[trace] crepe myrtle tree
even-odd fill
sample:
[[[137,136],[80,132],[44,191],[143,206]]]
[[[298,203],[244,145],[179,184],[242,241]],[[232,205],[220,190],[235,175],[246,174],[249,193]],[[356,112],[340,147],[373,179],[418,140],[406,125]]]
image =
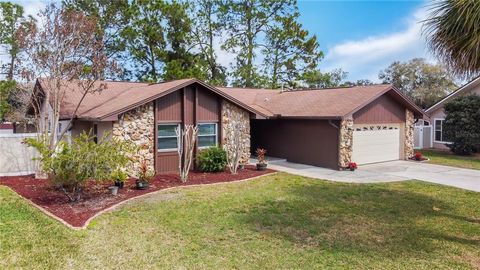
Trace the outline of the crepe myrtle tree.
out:
[[[179,169],[180,178],[183,183],[187,182],[189,173],[194,157],[193,151],[195,147],[195,144],[198,132],[198,127],[193,125],[184,125],[184,128],[178,127],[175,130],[179,143],[178,147]]]
[[[24,79],[31,81],[37,78],[42,78],[42,91],[35,89],[31,103],[36,115],[39,131],[46,142],[49,149],[55,149],[64,136],[66,131],[70,128],[80,106],[87,95],[106,89],[106,84],[97,82],[103,76],[105,69],[115,68],[111,61],[107,61],[103,40],[96,35],[98,25],[95,17],[88,17],[81,11],[60,8],[52,3],[39,13],[38,23],[31,23],[17,35],[22,47],[25,48],[24,55],[24,66],[22,72]],[[58,135],[58,129],[60,117],[60,110],[66,96],[73,93],[80,96],[79,100],[74,104],[72,113],[68,116],[69,120],[65,129]]]

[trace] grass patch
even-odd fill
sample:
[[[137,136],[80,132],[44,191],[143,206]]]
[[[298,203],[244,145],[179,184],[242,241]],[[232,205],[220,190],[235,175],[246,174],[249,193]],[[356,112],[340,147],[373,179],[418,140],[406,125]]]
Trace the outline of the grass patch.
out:
[[[429,163],[458,167],[463,168],[480,170],[480,156],[478,155],[466,156],[462,156],[456,155],[448,151],[428,150],[421,150],[420,152],[426,157],[430,159]]]
[[[97,269],[187,268],[252,269],[262,268],[273,269],[314,268],[389,269],[476,268],[480,266],[480,197],[478,193],[415,181],[380,184],[349,184],[328,182],[280,173],[247,182],[170,191],[128,203],[116,211],[100,216],[84,231],[71,231],[27,204],[7,188],[0,188],[0,269],[31,267],[40,268]]]

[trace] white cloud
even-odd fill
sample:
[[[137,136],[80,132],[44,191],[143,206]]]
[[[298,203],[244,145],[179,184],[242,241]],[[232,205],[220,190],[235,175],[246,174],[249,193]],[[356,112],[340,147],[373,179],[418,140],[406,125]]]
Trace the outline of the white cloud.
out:
[[[406,19],[406,28],[402,31],[385,35],[371,36],[364,39],[348,41],[337,45],[327,51],[325,59],[322,62],[321,68],[324,70],[330,70],[336,68],[341,68],[345,71],[349,72],[349,80],[365,79],[369,79],[373,81],[378,81],[378,75],[379,71],[385,68],[394,61],[403,61],[418,57],[423,57],[433,61],[427,50],[425,41],[421,34],[421,30],[422,26],[421,21],[427,17],[427,10],[423,7],[414,12],[411,16]]]
[[[46,1],[42,1],[26,0],[14,0],[13,3],[16,3],[22,6],[23,6],[25,15],[27,16],[31,16],[35,18],[37,17],[39,11],[45,7],[47,3]]]

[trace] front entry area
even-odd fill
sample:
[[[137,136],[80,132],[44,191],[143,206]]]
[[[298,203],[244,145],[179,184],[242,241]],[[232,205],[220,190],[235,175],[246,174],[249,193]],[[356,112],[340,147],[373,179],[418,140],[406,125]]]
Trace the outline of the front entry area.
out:
[[[400,125],[366,125],[364,126],[355,126],[353,133],[353,144],[352,161],[360,165],[381,162],[396,160],[400,159]]]

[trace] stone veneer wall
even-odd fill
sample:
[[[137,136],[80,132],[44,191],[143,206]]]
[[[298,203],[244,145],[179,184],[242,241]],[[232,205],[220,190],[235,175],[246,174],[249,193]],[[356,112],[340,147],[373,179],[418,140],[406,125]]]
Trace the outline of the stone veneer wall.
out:
[[[407,109],[406,110],[406,114],[405,133],[405,144],[404,148],[405,152],[405,159],[407,159],[413,156],[414,154],[414,121],[415,121],[413,112]]]
[[[250,154],[250,116],[248,112],[241,108],[227,101],[223,100],[222,103],[221,117],[222,123],[222,131],[221,133],[222,137],[221,141],[224,148],[227,152],[232,148],[232,138],[235,133],[231,131],[233,131],[233,122],[238,121],[239,125],[240,135],[240,139],[242,146],[242,156],[240,162],[244,164],[249,162]]]
[[[154,109],[153,102],[151,102],[125,113],[121,116],[119,121],[113,123],[113,132],[112,130],[113,137],[121,140],[130,141],[137,145],[139,149],[138,152],[133,154],[132,158],[134,161],[130,168],[126,168],[129,174],[133,176],[137,176],[139,167],[142,161],[145,160],[151,170],[154,170],[154,129],[155,125],[154,120]]]
[[[342,168],[348,167],[349,163],[351,161],[353,149],[353,118],[349,118],[341,121],[339,129],[339,167]]]

